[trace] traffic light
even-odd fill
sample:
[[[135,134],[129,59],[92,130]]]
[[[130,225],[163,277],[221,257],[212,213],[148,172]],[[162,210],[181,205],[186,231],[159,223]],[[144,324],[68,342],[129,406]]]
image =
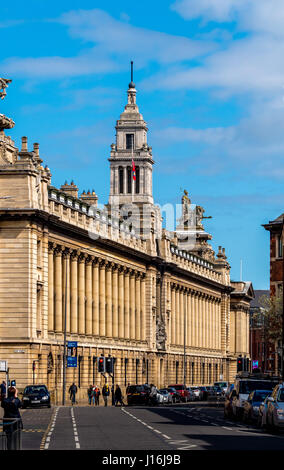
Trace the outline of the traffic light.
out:
[[[106,359],[106,372],[110,374],[114,373],[113,372],[114,366],[114,358],[112,357],[108,357],[104,359]]]
[[[98,372],[103,373],[105,372],[105,360],[106,358],[101,356],[101,357],[98,358]]]
[[[237,372],[243,371],[243,359],[244,358],[241,357],[237,358]]]

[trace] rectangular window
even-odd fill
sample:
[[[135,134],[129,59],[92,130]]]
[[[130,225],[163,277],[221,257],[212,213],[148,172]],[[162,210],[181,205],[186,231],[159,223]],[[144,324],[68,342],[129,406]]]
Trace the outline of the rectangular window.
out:
[[[126,149],[134,149],[134,134],[126,134]]]

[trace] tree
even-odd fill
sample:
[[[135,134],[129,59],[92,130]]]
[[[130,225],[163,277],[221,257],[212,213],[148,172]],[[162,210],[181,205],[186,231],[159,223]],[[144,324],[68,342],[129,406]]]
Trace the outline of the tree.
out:
[[[275,343],[282,340],[282,327],[283,305],[283,299],[282,295],[277,297],[275,296],[271,297],[263,296],[261,297],[259,302],[261,307],[259,312],[255,314],[256,318],[255,319],[258,323],[263,328],[264,340],[267,342]]]

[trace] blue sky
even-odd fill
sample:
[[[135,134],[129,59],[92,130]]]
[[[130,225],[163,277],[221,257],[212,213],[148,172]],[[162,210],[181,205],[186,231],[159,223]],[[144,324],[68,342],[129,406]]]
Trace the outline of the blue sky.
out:
[[[126,91],[130,79],[129,62],[134,61],[138,106],[149,126],[148,143],[153,146],[154,165],[153,186],[155,203],[179,203],[184,188],[188,189],[192,202],[203,206],[213,218],[205,222],[206,229],[213,235],[212,246],[217,252],[219,244],[225,247],[232,268],[231,275],[235,281],[240,278],[240,259],[243,264],[243,279],[252,281],[255,289],[269,289],[269,235],[261,225],[283,213],[284,145],[284,4],[282,0],[163,0],[138,2],[128,1],[59,1],[32,0],[25,3],[15,0],[13,4],[1,6],[0,32],[2,43],[0,65],[0,76],[14,79],[0,110],[15,120],[17,126],[9,133],[19,146],[21,136],[28,136],[30,148],[33,142],[39,142],[41,156],[52,171],[52,183],[57,187],[73,178],[80,190],[95,189],[101,203],[107,203],[109,188],[109,146],[115,139],[115,124],[126,103]]]

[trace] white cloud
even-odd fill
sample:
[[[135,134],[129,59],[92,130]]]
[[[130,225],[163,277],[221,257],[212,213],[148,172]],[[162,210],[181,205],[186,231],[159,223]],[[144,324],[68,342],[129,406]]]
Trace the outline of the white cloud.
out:
[[[136,68],[144,67],[153,61],[159,64],[171,64],[190,60],[212,51],[215,47],[213,40],[193,40],[186,37],[173,35],[144,28],[136,27],[122,20],[117,20],[101,9],[72,11],[64,14],[56,19],[48,20],[48,22],[55,22],[66,26],[71,37],[82,42],[82,52],[76,56],[66,57],[59,56],[31,57],[22,58],[14,57],[4,60],[0,64],[3,73],[24,77],[30,77],[44,79],[75,77],[93,74],[116,72],[129,67],[129,60],[134,59]]]
[[[274,35],[284,35],[284,30],[283,26],[284,18],[284,5],[283,0],[178,0],[170,7],[184,18],[188,20],[196,19],[200,18],[203,22],[207,23],[211,21],[220,22],[226,22],[237,21],[237,29],[247,31],[264,32],[268,32]]]
[[[284,108],[267,103],[253,106],[248,117],[244,118],[235,126],[201,129],[168,127],[155,132],[153,136],[157,141],[161,140],[165,146],[183,142],[188,142],[190,146],[189,152],[192,156],[187,158],[187,164],[201,168],[203,173],[222,173],[228,170],[232,170],[237,174],[242,174],[244,178],[249,175],[273,179],[283,180],[284,176],[284,131]]]
[[[213,47],[211,42],[204,42],[192,40],[186,37],[172,35],[152,30],[145,28],[137,27],[115,19],[103,10],[95,9],[87,11],[86,10],[72,11],[62,15],[57,21],[67,26],[72,37],[97,44],[106,52],[112,54],[122,54],[128,57],[131,53],[133,58],[137,59],[139,63],[147,63],[154,60],[160,63],[173,63],[194,58],[211,51]]]

